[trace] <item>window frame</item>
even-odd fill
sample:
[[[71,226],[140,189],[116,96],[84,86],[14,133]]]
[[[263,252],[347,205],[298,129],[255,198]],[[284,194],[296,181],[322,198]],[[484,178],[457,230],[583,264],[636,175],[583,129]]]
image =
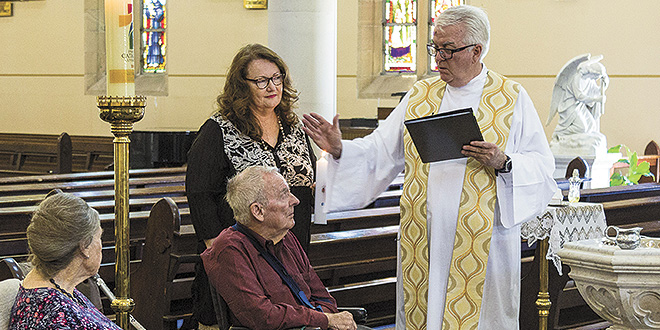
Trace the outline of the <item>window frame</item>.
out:
[[[434,27],[433,17],[434,11],[431,6],[431,2],[430,0],[427,6],[428,10],[428,37],[426,42],[428,43],[432,42],[433,33]],[[429,76],[434,76],[440,74],[436,71],[433,71],[433,64],[435,63],[433,58],[429,56],[427,60],[427,71]],[[467,0],[457,0],[463,2],[463,4],[467,4]],[[426,53],[426,47],[425,50]]]
[[[419,26],[418,12],[415,16],[415,22],[411,23],[388,23],[387,20],[385,7],[387,2],[383,0],[381,2],[382,8],[381,13],[382,21],[381,36],[382,40],[382,44],[381,61],[382,61],[381,72],[384,75],[388,75],[409,74],[413,74],[417,71],[416,68],[416,64],[419,59],[419,55],[417,53],[415,48],[415,71],[387,71],[385,70],[387,59],[387,42],[385,36],[386,31],[387,27],[404,26],[411,26],[415,28],[415,47],[419,41],[417,38],[420,36],[418,30]],[[419,0],[416,0],[417,2],[416,10],[419,11]]]
[[[431,0],[417,0],[417,17],[416,68],[415,72],[384,72],[385,57],[384,20],[384,0],[358,0],[358,53],[358,65],[357,78],[358,98],[366,99],[381,98],[393,98],[392,93],[408,91],[416,81],[439,75],[431,70],[431,61],[426,49],[426,43],[431,40],[433,31],[431,13]],[[468,4],[469,0],[464,0],[463,4]],[[423,28],[424,24],[428,28]]]
[[[146,75],[150,75],[167,74],[168,64],[167,49],[170,48],[166,46],[166,52],[164,56],[165,66],[164,72],[153,72],[145,71],[144,66],[144,51],[147,46],[143,45],[143,33],[149,33],[146,31],[159,31],[165,33],[165,38],[167,41],[167,27],[169,24],[169,13],[167,10],[168,4],[167,2],[163,5],[166,19],[166,23],[165,28],[152,29],[146,30],[148,29],[143,28],[143,21],[142,19],[144,15],[144,0],[133,0],[139,4],[140,11],[140,15],[134,15],[134,26],[140,26],[139,35],[135,34],[136,44],[137,46],[139,40],[139,61],[136,61],[136,68],[139,67],[140,74]]]
[[[133,19],[134,29],[139,26],[139,33],[134,33],[134,45],[139,45],[139,50],[135,53],[139,52],[139,56],[134,56],[136,70],[135,74],[136,94],[139,90],[140,95],[168,96],[168,81],[169,61],[167,58],[167,52],[165,59],[165,71],[159,73],[149,72],[145,72],[143,68],[143,42],[142,38],[143,32],[143,14],[144,0],[134,0],[134,12]],[[169,26],[170,15],[168,9],[168,1],[163,5],[166,9],[167,24],[164,29],[167,39],[167,26]],[[139,8],[140,10],[139,16],[135,14],[135,8]]]

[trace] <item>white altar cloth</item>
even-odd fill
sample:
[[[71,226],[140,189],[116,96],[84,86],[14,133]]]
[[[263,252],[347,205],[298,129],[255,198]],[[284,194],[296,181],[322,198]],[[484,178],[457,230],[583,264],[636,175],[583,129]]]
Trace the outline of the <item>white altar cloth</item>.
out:
[[[606,224],[604,210],[602,204],[592,203],[577,203],[564,206],[548,206],[546,210],[534,219],[522,224],[521,229],[521,236],[528,240],[528,246],[532,245],[538,240],[542,240],[549,237],[549,247],[545,259],[552,260],[559,274],[562,275],[562,270],[561,261],[559,257],[556,253],[562,248],[565,243],[588,239],[601,238],[605,235]]]

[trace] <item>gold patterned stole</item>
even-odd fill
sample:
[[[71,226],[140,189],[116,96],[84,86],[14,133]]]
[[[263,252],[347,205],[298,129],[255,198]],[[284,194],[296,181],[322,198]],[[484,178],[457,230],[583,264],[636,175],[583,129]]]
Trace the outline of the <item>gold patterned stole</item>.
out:
[[[496,201],[495,171],[472,158],[468,158],[461,197],[452,260],[450,269],[443,325],[443,330],[466,329],[476,329],[478,324]],[[405,177],[401,202],[401,252],[406,324],[408,330],[426,329],[426,317],[428,310],[428,277],[429,253],[427,235],[427,192],[429,165],[422,163],[407,130],[404,134],[405,162]],[[505,149],[514,106],[521,85],[489,70],[478,110],[475,114],[485,140],[497,144],[500,149]],[[417,82],[413,88],[406,112],[406,120],[430,115],[439,108],[447,85],[438,77]]]

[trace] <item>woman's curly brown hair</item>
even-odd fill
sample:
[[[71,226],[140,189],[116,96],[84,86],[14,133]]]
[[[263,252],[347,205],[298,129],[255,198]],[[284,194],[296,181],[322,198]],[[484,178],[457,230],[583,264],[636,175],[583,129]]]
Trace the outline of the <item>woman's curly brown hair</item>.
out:
[[[295,103],[298,99],[297,92],[293,87],[288,72],[288,68],[282,59],[272,50],[260,44],[249,44],[240,49],[233,59],[228,73],[223,92],[217,97],[218,111],[222,116],[232,122],[239,131],[257,141],[261,140],[262,130],[250,108],[253,104],[250,88],[246,79],[248,65],[253,61],[259,59],[267,60],[277,65],[281,73],[285,75],[282,87],[282,96],[280,104],[274,110],[282,122],[290,126],[297,122],[297,117],[293,110]]]

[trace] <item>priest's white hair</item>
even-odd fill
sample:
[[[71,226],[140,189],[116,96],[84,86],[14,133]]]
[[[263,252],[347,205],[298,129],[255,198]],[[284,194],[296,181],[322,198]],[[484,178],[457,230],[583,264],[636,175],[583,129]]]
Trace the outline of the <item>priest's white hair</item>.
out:
[[[481,61],[485,57],[489,49],[490,37],[490,25],[488,17],[484,10],[480,8],[468,5],[463,5],[459,6],[454,6],[449,8],[440,14],[436,19],[435,24],[435,28],[442,31],[446,27],[459,24],[463,24],[466,29],[463,42],[467,45],[470,44],[478,44],[482,45]]]

